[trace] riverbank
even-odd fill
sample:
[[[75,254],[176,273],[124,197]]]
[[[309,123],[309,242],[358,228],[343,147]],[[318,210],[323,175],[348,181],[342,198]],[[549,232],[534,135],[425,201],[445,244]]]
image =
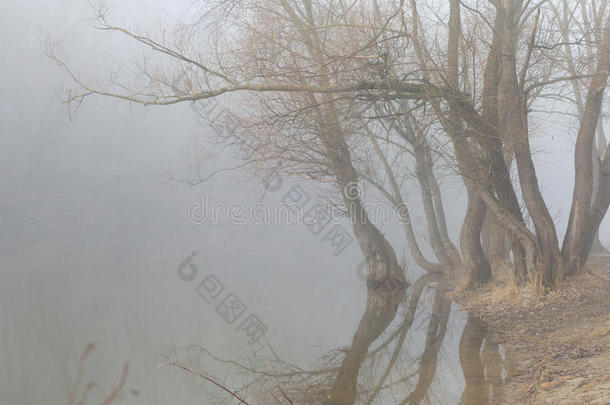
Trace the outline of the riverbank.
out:
[[[506,404],[610,404],[610,255],[592,257],[587,264],[587,272],[564,283],[558,291],[538,298],[529,287],[519,291],[510,285],[508,273],[495,275],[497,280],[475,292],[454,291],[451,296],[466,310],[488,325],[490,338],[510,350],[516,368],[510,371],[504,387]]]

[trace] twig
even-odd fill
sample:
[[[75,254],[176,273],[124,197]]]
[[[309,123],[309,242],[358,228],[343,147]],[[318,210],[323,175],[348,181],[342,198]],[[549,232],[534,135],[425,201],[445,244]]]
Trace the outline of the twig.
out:
[[[117,400],[126,383],[128,372],[128,363],[124,363],[122,372],[120,380],[118,384],[108,396],[104,400],[100,405],[109,405]]]
[[[84,363],[89,353],[95,348],[95,344],[88,344],[85,348],[81,356],[79,363],[79,367],[77,376],[69,396],[67,404],[72,405],[74,402],[75,395],[83,375],[84,371]]]
[[[170,362],[166,364],[172,366],[173,366],[181,369],[185,371],[201,378],[215,385],[231,395],[232,396],[237,399],[243,404],[250,405],[248,402],[236,393],[231,390],[213,379],[185,366],[175,362]]]

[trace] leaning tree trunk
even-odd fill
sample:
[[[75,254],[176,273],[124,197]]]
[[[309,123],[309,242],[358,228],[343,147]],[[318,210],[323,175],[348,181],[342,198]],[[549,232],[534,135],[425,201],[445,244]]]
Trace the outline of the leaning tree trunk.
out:
[[[392,125],[407,143],[412,147],[415,158],[415,174],[418,182],[427,224],[428,233],[430,244],[442,268],[451,270],[461,265],[461,260],[456,248],[450,240],[448,235],[443,205],[439,186],[435,178],[431,153],[429,145],[424,133],[418,125],[408,116],[397,122],[393,121]],[[394,192],[402,205],[404,205],[394,177],[387,161],[379,149],[375,140],[371,137],[372,141],[381,157]],[[408,106],[402,106],[408,111]]]
[[[404,202],[400,202],[396,205],[396,209],[400,217],[400,220],[402,224],[410,251],[416,263],[424,270],[428,272],[441,273],[443,272],[443,267],[441,264],[432,262],[427,259],[426,258],[420,248],[414,230],[408,208]]]
[[[481,242],[481,233],[486,213],[486,208],[485,204],[473,187],[467,187],[468,203],[464,220],[462,226],[460,236],[460,245],[462,252],[463,261],[468,271],[468,288],[474,288],[491,280],[491,266],[483,250]]]
[[[607,148],[604,159],[600,165],[600,170],[599,187],[598,192],[591,208],[588,225],[589,231],[583,235],[582,248],[580,259],[580,263],[585,263],[590,253],[596,233],[598,232],[600,225],[608,210],[610,203],[610,144]]]
[[[369,138],[374,148],[384,167],[392,191],[391,195],[383,190],[386,197],[393,205],[399,216],[406,236],[410,251],[417,264],[423,269],[429,272],[442,272],[443,268],[442,264],[430,262],[424,255],[421,250],[414,231],[409,209],[402,196],[400,188],[392,170],[386,158],[374,137],[369,133]]]
[[[427,164],[427,160],[424,148],[422,144],[426,142],[420,139],[418,143],[414,145],[415,158],[416,162],[416,174],[420,188],[420,192],[426,218],[431,245],[437,257],[444,268],[451,268],[457,265],[451,257],[444,244],[441,235],[438,216],[435,207],[431,186],[430,176],[434,176],[429,171],[432,166]]]
[[[527,109],[525,96],[521,95],[516,97],[515,117],[519,122],[513,128],[515,151],[520,183],[524,201],[534,225],[538,248],[539,271],[537,275],[537,282],[547,289],[553,289],[563,274],[563,267],[555,225],[541,194],[529,143],[529,136],[527,128]]]
[[[370,220],[363,205],[358,185],[358,175],[353,165],[344,130],[332,95],[326,93],[322,97],[323,104],[311,92],[308,96],[312,107],[317,114],[317,131],[324,148],[329,164],[334,173],[336,182],[352,222],[353,231],[367,262],[367,286],[372,287],[377,287],[389,284],[394,287],[398,285],[407,286],[403,268],[398,263],[394,249],[375,225]],[[322,60],[324,47],[316,30],[302,30],[301,35],[309,54],[317,60]],[[315,19],[310,2],[305,2],[305,11],[309,20],[313,24]],[[284,7],[296,24],[301,24],[300,18],[284,2]],[[322,85],[329,85],[328,79],[321,79]],[[327,68],[323,68],[322,78],[327,77],[323,73],[328,74]]]
[[[482,245],[481,236],[483,226],[487,212],[487,207],[481,196],[481,189],[488,188],[487,179],[483,177],[483,182],[478,178],[481,174],[465,141],[465,136],[459,137],[454,133],[452,137],[456,159],[461,176],[464,180],[466,187],[468,202],[460,234],[460,246],[463,262],[467,272],[467,288],[474,288],[491,280],[492,276],[491,267]]]
[[[597,121],[596,134],[597,142],[593,142],[592,170],[593,192],[592,202],[596,200],[599,187],[602,183],[599,178],[601,165],[604,159],[604,153],[607,147],[607,143],[604,132],[602,115],[600,114]],[[574,61],[574,57],[570,43],[570,34],[568,14],[564,13],[561,29],[565,45],[566,61],[569,73],[573,76],[577,76],[577,70]],[[574,95],[574,100],[580,121],[582,120],[585,112],[585,104],[580,86],[580,82],[574,79],[571,83]],[[607,253],[608,251],[602,244],[599,238],[599,229],[593,237],[593,241],[590,249],[591,253]],[[587,257],[586,248],[582,255],[584,263]],[[589,57],[593,57],[590,47],[588,53]],[[562,246],[562,254],[565,254],[565,250]]]
[[[506,122],[500,112],[512,107],[506,103],[510,102],[500,90],[501,78],[501,44],[506,38],[502,31],[502,17],[500,13],[496,16],[495,28],[491,48],[486,63],[484,74],[484,84],[482,100],[483,118],[485,122],[487,136],[482,138],[480,143],[485,152],[493,184],[498,199],[520,222],[524,223],[518,200],[512,183],[507,161],[507,155],[512,156],[514,145],[511,135],[510,121]],[[510,239],[513,253],[513,278],[517,284],[521,284],[527,280],[527,266],[525,258],[525,249],[517,236],[513,234]],[[494,256],[492,261],[509,262],[509,250],[505,247],[506,235],[502,236],[502,229],[496,228],[489,231],[491,238],[490,243]],[[498,219],[493,220],[490,218],[487,222],[490,228],[498,224]]]
[[[598,63],[595,74],[591,79],[577,137],[575,149],[575,182],[572,203],[568,225],[562,248],[562,255],[567,267],[567,274],[573,274],[585,262],[590,252],[594,237],[608,208],[608,162],[610,158],[610,152],[606,151],[604,159],[600,164],[597,194],[593,203],[593,174],[592,153],[596,130],[603,102],[605,89],[608,83],[608,72],[610,68],[610,17],[608,17],[605,26],[605,31],[602,42],[599,47]]]
[[[492,165],[492,177],[496,187],[497,196],[499,200],[520,222],[524,224],[523,218],[515,191],[512,183],[510,179],[510,174],[501,153],[501,146],[498,140],[490,139],[490,144],[497,142],[497,145],[490,145]],[[510,235],[513,257],[513,280],[519,285],[527,281],[527,268],[525,248],[517,235]],[[501,244],[506,243],[506,236],[502,237],[502,228],[495,228],[496,243]],[[508,248],[500,253],[507,255],[501,259],[508,261]],[[495,218],[495,224],[497,225],[499,219]]]
[[[474,287],[491,280],[491,268],[488,260],[484,253],[481,243],[481,232],[486,213],[486,206],[478,194],[475,184],[478,171],[471,152],[467,143],[466,135],[460,117],[452,113],[449,121],[444,121],[444,126],[452,140],[460,174],[465,181],[468,197],[468,203],[460,234],[460,246],[463,261],[468,273],[468,287]],[[459,89],[459,66],[458,53],[461,28],[460,5],[459,0],[450,0],[449,34],[447,52],[448,56],[447,71],[447,80],[452,89]],[[438,103],[435,108],[440,111]]]
[[[510,252],[509,241],[505,229],[503,229],[500,222],[492,215],[488,215],[485,220],[483,227],[482,236],[483,246],[485,253],[489,260],[493,268],[506,266],[506,265],[510,264]]]
[[[427,142],[424,144],[424,149],[427,167],[426,172],[429,173],[428,180],[429,182],[435,209],[438,227],[442,242],[445,247],[447,253],[455,266],[461,266],[461,257],[456,247],[449,237],[446,222],[446,216],[444,210],[440,188],[437,180],[434,174],[431,150]]]
[[[604,149],[607,143],[605,138],[601,114],[600,114],[596,130],[598,143],[595,143],[593,149],[593,201],[596,200],[600,184],[600,173],[601,163],[603,162],[604,154]],[[599,253],[608,253],[608,249],[601,243],[599,236],[599,228],[594,236],[590,252],[594,254]]]
[[[501,74],[499,89],[503,99],[501,121],[505,136],[512,135],[512,139],[520,183],[524,201],[535,227],[538,250],[539,269],[537,279],[540,285],[546,289],[554,288],[563,272],[563,268],[555,226],[552,218],[541,194],[531,152],[527,122],[527,95],[522,91],[518,80],[516,64],[516,53],[518,33],[517,25],[522,3],[520,0],[513,0],[503,4],[499,4],[497,8],[498,16],[501,27],[502,40],[500,44],[500,69]]]
[[[590,251],[590,254],[601,254],[608,253],[608,249],[602,244],[600,239],[599,236],[599,229],[595,235],[594,235]],[[586,257],[588,257],[588,255],[583,255],[585,256],[585,260],[583,261],[586,261]]]
[[[338,112],[330,96],[326,96],[325,105],[320,113],[320,124],[319,129],[320,137],[334,172],[337,184],[350,217],[354,234],[365,257],[367,265],[367,284],[371,287],[377,287],[385,285],[406,285],[405,277],[403,269],[398,263],[394,249],[379,230],[370,220],[361,199],[359,189],[358,176],[352,162],[350,153],[343,130],[340,124]]]

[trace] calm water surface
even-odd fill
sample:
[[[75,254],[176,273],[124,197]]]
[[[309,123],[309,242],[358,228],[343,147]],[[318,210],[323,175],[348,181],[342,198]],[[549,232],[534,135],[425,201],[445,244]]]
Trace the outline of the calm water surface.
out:
[[[77,374],[79,356],[88,343],[97,342],[97,349],[87,358],[85,380],[95,381],[91,403],[107,394],[118,380],[123,362],[129,361],[128,385],[120,403],[133,404],[227,404],[236,402],[214,386],[165,363],[175,361],[216,380],[247,397],[251,404],[293,403],[304,404],[502,404],[502,389],[512,371],[510,350],[486,339],[486,328],[446,298],[441,280],[409,267],[409,288],[368,289],[356,271],[361,257],[356,247],[336,258],[303,227],[278,227],[270,234],[268,227],[216,225],[213,229],[179,225],[167,212],[179,212],[184,203],[167,201],[167,207],[143,208],[135,200],[132,211],[124,204],[119,211],[106,210],[97,199],[85,208],[55,196],[55,203],[44,207],[3,204],[4,225],[3,266],[0,283],[1,335],[0,402],[10,404],[65,403]],[[260,320],[264,335],[243,322]],[[98,198],[112,198],[103,192]]]

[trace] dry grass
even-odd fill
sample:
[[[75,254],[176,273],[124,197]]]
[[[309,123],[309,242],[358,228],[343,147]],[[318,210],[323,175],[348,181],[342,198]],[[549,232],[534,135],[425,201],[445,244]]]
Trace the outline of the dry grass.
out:
[[[528,308],[539,301],[540,297],[535,293],[536,289],[535,283],[531,281],[524,285],[518,286],[513,282],[510,270],[506,267],[494,269],[494,279],[490,282],[474,290],[467,289],[467,282],[464,277],[458,281],[455,288],[450,292],[451,298],[457,301],[469,312],[478,308],[486,308],[490,310],[506,307],[517,309],[522,308]]]
[[[502,310],[509,310],[516,311],[560,304],[568,300],[580,301],[587,298],[592,292],[594,296],[600,294],[599,289],[605,286],[610,286],[610,255],[592,256],[582,273],[562,283],[557,290],[551,291],[543,295],[537,293],[537,283],[532,280],[521,286],[515,285],[510,270],[506,265],[494,269],[494,279],[489,283],[474,290],[467,289],[467,282],[465,276],[455,281],[455,288],[449,292],[450,297],[456,300],[468,311],[478,312],[482,311],[486,312]]]
[[[488,324],[491,339],[515,348],[521,372],[513,381],[509,395],[514,404],[579,403],[610,404],[610,320],[610,255],[592,257],[584,272],[562,283],[558,289],[545,295],[536,295],[534,282],[521,287],[516,286],[511,282],[510,272],[505,269],[495,270],[494,281],[474,291],[465,290],[462,282],[452,294],[454,299],[472,315],[480,318]]]

